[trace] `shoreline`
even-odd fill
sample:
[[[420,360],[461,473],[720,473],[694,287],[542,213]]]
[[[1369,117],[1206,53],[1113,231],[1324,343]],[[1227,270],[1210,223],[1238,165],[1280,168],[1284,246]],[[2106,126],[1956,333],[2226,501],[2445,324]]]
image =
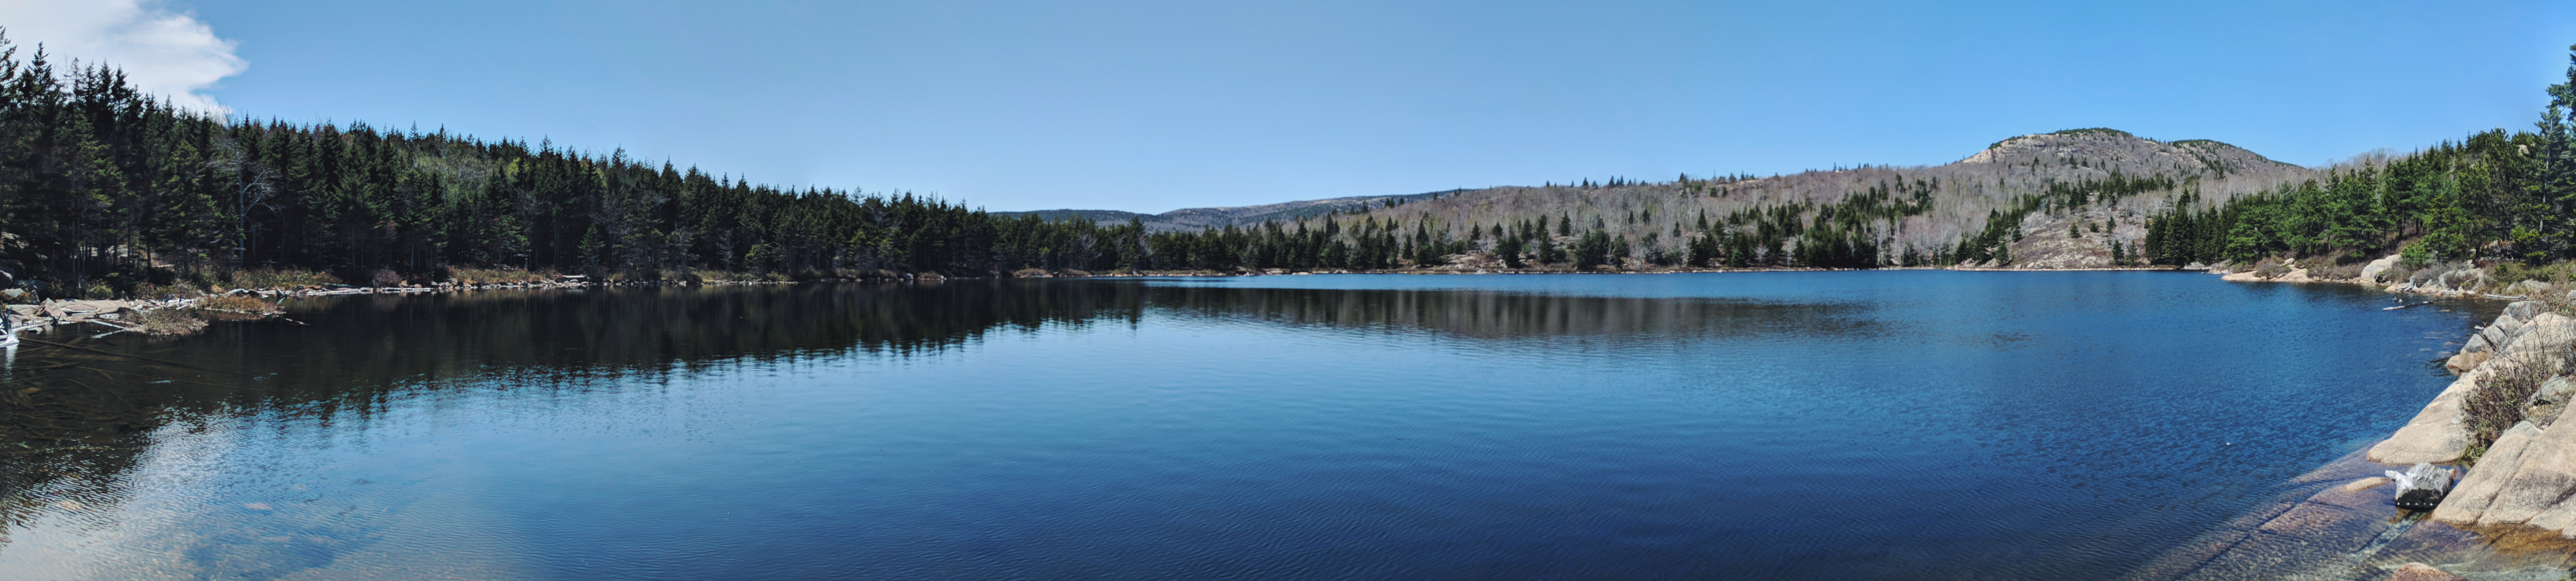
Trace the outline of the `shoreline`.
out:
[[[2241,272],[2223,274],[2225,281],[2367,285],[2389,293],[2513,302],[2491,322],[2475,327],[2458,351],[2439,354],[2456,379],[2395,432],[2281,485],[2282,491],[2261,507],[2191,540],[2121,577],[2130,580],[2281,578],[2314,579],[2562,579],[2576,569],[2576,522],[2556,515],[2576,516],[2576,508],[2552,508],[2576,482],[2549,482],[2544,476],[2576,469],[2553,450],[2546,460],[2522,467],[2518,459],[2540,457],[2530,420],[2514,427],[2524,438],[2496,440],[2493,451],[2477,448],[2468,433],[2465,400],[2484,378],[2546,349],[2563,361],[2567,345],[2576,339],[2576,320],[2559,315],[2529,296],[2501,295],[2447,284],[2382,283],[2360,279],[2315,279],[2298,269],[2268,279]],[[2452,467],[2459,478],[2439,507],[2421,511],[2396,508],[2387,472],[2402,471],[2419,462]],[[2480,512],[2512,506],[2504,522],[2483,522]],[[2535,403],[2533,409],[2551,417],[2576,407],[2562,402],[2553,409]],[[2576,436],[2576,422],[2562,433]]]
[[[2479,578],[2525,578],[2524,573],[2546,570],[2562,577],[2576,562],[2567,560],[2576,540],[2554,542],[2560,535],[2456,526],[2395,508],[2381,470],[2404,470],[2406,465],[2377,462],[2372,451],[2395,439],[2393,435],[2283,483],[2275,498],[2120,575],[2121,579],[2152,580],[2298,576],[2302,578],[2377,579],[2411,562],[2432,562],[2443,570]],[[247,296],[268,300],[356,295],[415,295],[490,290],[570,290],[627,286],[706,286],[857,282],[891,283],[1016,278],[1172,278],[1341,274],[1659,274],[1747,272],[1821,272],[1863,270],[1952,270],[1968,272],[2161,271],[2219,274],[2228,282],[2366,284],[2390,293],[2485,299],[2520,299],[2450,288],[2306,277],[2303,269],[2265,280],[2247,272],[2230,273],[2160,267],[2052,269],[1901,267],[1878,269],[1775,268],[1630,271],[1491,271],[1453,270],[1258,272],[1159,271],[1032,276],[950,277],[931,272],[927,276],[723,281],[595,281],[578,278],[541,282],[375,287],[238,289],[198,298],[133,301],[47,301],[34,305],[8,305],[18,316],[8,332],[35,330],[50,336],[87,323],[102,325],[100,336],[139,330],[116,321],[153,310],[194,308],[204,297]],[[2468,369],[2453,368],[2462,378],[2425,408],[2427,415],[2488,367],[2483,359]],[[2556,558],[2548,563],[2533,563],[2535,554],[2552,551]],[[28,317],[29,306],[45,316]]]

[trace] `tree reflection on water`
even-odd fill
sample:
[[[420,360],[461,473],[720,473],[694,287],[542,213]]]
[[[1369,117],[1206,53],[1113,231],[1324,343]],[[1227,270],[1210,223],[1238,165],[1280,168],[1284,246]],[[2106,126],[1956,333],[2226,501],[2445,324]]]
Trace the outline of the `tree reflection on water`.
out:
[[[518,389],[585,389],[605,380],[644,381],[736,365],[865,353],[902,357],[964,346],[998,330],[1032,332],[1054,325],[1136,324],[1149,314],[1337,329],[1435,333],[1464,339],[1596,338],[1869,332],[1872,321],[1842,314],[1853,306],[1729,300],[1583,297],[1482,291],[1279,289],[1160,285],[1134,280],[972,280],[917,284],[836,284],[622,288],[332,297],[289,301],[292,321],[220,323],[201,336],[161,339],[136,336],[36,335],[11,353],[0,380],[0,515],[8,520],[0,539],[48,511],[92,511],[118,503],[117,480],[133,469],[154,432],[181,419],[257,413],[287,418],[363,422],[409,392],[444,390],[464,380],[506,378]]]

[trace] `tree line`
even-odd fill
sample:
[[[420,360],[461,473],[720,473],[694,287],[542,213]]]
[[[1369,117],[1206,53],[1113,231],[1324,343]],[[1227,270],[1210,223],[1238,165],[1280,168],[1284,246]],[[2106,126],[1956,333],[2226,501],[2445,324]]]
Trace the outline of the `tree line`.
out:
[[[60,69],[39,49],[27,58],[0,36],[0,278],[42,288],[46,296],[75,297],[132,292],[136,285],[256,269],[319,269],[361,279],[387,271],[409,279],[431,278],[447,266],[679,275],[694,269],[753,272],[980,271],[1037,268],[1107,268],[1136,264],[1147,250],[1141,226],[1001,218],[937,197],[773,186],[635,159],[620,151],[598,154],[511,140],[485,141],[444,132],[227,118],[179,108],[132,88],[121,71],[103,64]]]
[[[1464,252],[1489,252],[1514,265],[1557,264],[1589,269],[1634,258],[1657,264],[1876,265],[1878,251],[1855,230],[1869,221],[1918,211],[1923,202],[1897,199],[1906,184],[1864,193],[1840,204],[1729,217],[1723,226],[1637,240],[1610,234],[1599,216],[1584,230],[1568,216],[1532,217],[1506,223],[1456,225],[1333,214],[1309,220],[1187,232],[1149,232],[1140,224],[1002,217],[933,196],[765,185],[613,152],[582,152],[544,142],[478,139],[447,132],[231,118],[179,108],[131,87],[121,71],[103,64],[59,68],[39,49],[25,58],[0,35],[0,274],[54,297],[98,297],[187,278],[199,288],[221,285],[230,273],[259,269],[322,270],[359,283],[436,280],[449,266],[679,277],[701,270],[841,276],[852,271],[981,273],[1025,269],[1382,269],[1439,265]]]
[[[2217,204],[2186,198],[2151,219],[2141,252],[2153,263],[2171,265],[2253,260],[2274,255],[2323,256],[2346,262],[2375,258],[2396,250],[2412,262],[2500,259],[2540,264],[2576,258],[2576,136],[2570,133],[2576,110],[2576,47],[2572,47],[2567,81],[2546,87],[2549,98],[2532,131],[2489,130],[2393,159],[2373,159],[2337,170],[2321,183],[2312,180]]]
[[[2576,257],[2576,188],[2576,160],[2565,155],[2567,131],[2563,117],[2552,119],[2545,114],[2539,132],[2486,131],[2390,160],[2337,169],[2324,180],[2283,185],[2267,192],[2209,205],[2188,192],[2171,208],[2150,218],[2141,251],[2152,263],[2168,265],[2251,261],[2270,256],[2321,256],[2344,262],[2372,259],[2396,251],[2415,262],[2498,259],[2543,263]],[[2564,111],[2569,102],[2553,98],[2552,111]],[[2551,93],[2560,94],[2566,85],[2556,85]]]

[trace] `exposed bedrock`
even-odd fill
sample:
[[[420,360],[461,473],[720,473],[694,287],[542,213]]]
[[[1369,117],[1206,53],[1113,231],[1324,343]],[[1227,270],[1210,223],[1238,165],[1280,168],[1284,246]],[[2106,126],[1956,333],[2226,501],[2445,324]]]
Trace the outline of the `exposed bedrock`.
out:
[[[2462,375],[2392,437],[2369,450],[2369,460],[2386,464],[2471,462],[2471,468],[2429,517],[2436,521],[2464,527],[2519,525],[2576,536],[2576,485],[2576,422],[2563,422],[2572,385],[2564,378],[2576,340],[2576,320],[2551,312],[2539,301],[2524,301],[2512,304],[2493,323],[2479,328],[2449,365]],[[2520,419],[2478,450],[2473,432],[2481,420],[2491,426],[2516,419],[2511,415],[2496,415],[2501,407],[2519,411]],[[2504,402],[2472,410],[2473,401]],[[2483,420],[2469,416],[2473,413],[2489,413]]]

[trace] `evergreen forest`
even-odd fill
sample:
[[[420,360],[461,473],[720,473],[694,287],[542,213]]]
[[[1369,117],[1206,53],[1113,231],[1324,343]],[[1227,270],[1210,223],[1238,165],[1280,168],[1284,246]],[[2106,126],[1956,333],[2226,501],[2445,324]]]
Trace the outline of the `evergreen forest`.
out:
[[[1495,268],[1776,267],[1859,268],[2013,263],[2009,248],[2033,212],[2114,203],[2143,192],[2160,192],[2143,240],[2109,242],[2116,260],[2176,266],[2287,255],[2363,259],[2399,249],[2416,262],[2480,259],[2550,261],[2576,258],[2576,68],[2549,95],[2534,132],[2488,131],[2407,155],[2382,157],[2258,193],[2203,199],[2197,179],[2083,166],[2092,177],[2015,192],[1997,180],[1881,179],[1826,200],[1786,200],[1695,211],[1657,205],[1585,214],[1541,209],[1471,221],[1403,211],[1399,203],[1249,224],[1157,231],[1134,219],[1103,223],[1071,216],[1001,215],[933,196],[774,185],[607,152],[372,125],[266,121],[180,109],[136,89],[112,65],[57,65],[39,48],[26,55],[0,35],[0,287],[25,286],[50,299],[184,294],[287,281],[388,285],[453,280],[462,273],[583,274],[597,280],[867,278],[938,272],[951,276],[1006,276],[1027,271],[1236,270],[1377,270],[1436,267],[1468,256]],[[2004,201],[1939,243],[1895,243],[1900,223],[1935,212],[1935,193],[1967,191]],[[1647,187],[1685,201],[1730,195],[1753,176],[1683,177]],[[1632,179],[1580,185],[1641,191]],[[2046,166],[2014,161],[2005,168],[2037,173]]]
[[[2542,265],[2576,258],[2576,133],[2576,54],[2571,54],[2567,81],[2547,87],[2548,101],[2531,131],[2490,130],[2400,156],[2381,156],[2334,168],[2325,179],[2282,185],[2270,192],[2212,203],[2189,196],[2150,219],[2141,251],[2154,264],[2180,266],[2194,263],[2249,262],[2272,257],[2306,257],[2346,264],[2398,252],[2412,265],[2449,261],[2496,260]]]

